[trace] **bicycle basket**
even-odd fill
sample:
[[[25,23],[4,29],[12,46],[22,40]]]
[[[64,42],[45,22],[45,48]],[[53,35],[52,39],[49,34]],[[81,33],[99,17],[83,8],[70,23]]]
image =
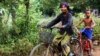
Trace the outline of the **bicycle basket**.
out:
[[[44,42],[45,43],[51,43],[54,37],[54,34],[50,33],[50,31],[43,31],[39,32],[40,41]]]

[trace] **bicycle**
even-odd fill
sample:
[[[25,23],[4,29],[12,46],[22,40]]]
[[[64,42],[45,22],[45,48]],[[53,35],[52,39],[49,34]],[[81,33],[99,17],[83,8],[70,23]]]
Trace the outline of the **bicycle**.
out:
[[[30,56],[64,56],[64,53],[63,52],[59,52],[59,50],[58,50],[57,46],[56,46],[52,44],[52,41],[54,36],[51,37],[51,40],[49,39],[49,41],[46,42],[43,42],[34,47],[31,52],[31,51]],[[68,43],[66,43],[67,44],[60,48],[63,48],[63,51],[65,47],[66,47],[70,49],[70,52],[68,53],[68,56],[74,56],[77,55],[77,56],[83,56],[82,48],[80,47],[81,44],[77,38],[78,38],[77,35],[75,36],[75,35],[71,36],[70,41]],[[50,35],[52,35],[52,31],[54,28],[57,28],[58,29],[58,27],[50,28],[50,33],[48,34],[50,39]],[[77,49],[77,52],[76,52]],[[49,42],[49,41],[51,41]],[[70,48],[69,48],[70,47]]]
[[[82,39],[84,40],[81,41],[81,45],[83,49],[83,54],[87,56],[91,56],[91,46],[90,41],[86,38],[86,34],[82,34],[81,40]]]
[[[73,29],[77,31],[74,31],[74,35],[72,36],[71,37],[69,44],[70,43],[71,52],[70,53],[74,54],[69,56],[83,56],[83,50],[81,40],[83,39],[79,38],[79,36],[77,32],[79,32],[78,28],[75,26],[73,26]]]
[[[78,41],[79,41],[81,45],[80,44],[81,49],[82,47],[83,55],[86,56],[84,55],[89,56],[91,55],[91,46],[89,41],[86,37],[86,34],[85,33],[81,33],[81,36],[78,37]],[[78,28],[77,30],[79,31]]]

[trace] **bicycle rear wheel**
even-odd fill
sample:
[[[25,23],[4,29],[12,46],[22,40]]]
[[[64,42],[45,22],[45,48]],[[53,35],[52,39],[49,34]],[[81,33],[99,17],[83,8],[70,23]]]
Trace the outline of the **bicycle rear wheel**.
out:
[[[78,56],[83,56],[83,50],[80,42],[78,41],[80,40],[74,39],[70,41],[72,42],[70,44],[71,50],[71,55],[73,52],[73,55]]]

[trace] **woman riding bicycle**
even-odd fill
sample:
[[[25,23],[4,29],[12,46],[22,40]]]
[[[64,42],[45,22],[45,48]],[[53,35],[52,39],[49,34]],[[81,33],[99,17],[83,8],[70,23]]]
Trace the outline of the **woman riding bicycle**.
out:
[[[62,13],[58,15],[57,18],[50,22],[46,27],[46,28],[50,28],[59,22],[61,22],[62,23],[62,26],[59,27],[60,31],[59,31],[59,34],[57,36],[55,36],[53,41],[54,45],[57,45],[58,46],[59,51],[63,52],[65,56],[67,56],[70,51],[69,47],[67,46],[64,48],[64,51],[62,47],[66,44],[66,45],[70,38],[69,36],[73,35],[73,29],[72,29],[72,26],[73,26],[73,19],[72,19],[72,14],[70,13],[69,4],[65,2],[62,3],[60,4],[60,9],[61,9]],[[60,40],[58,40],[59,38]],[[63,38],[63,39],[62,38]],[[62,40],[61,39],[62,39]]]

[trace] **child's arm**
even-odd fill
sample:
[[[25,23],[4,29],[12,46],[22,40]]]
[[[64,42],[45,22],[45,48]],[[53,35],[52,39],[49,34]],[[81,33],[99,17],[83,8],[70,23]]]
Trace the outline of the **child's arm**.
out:
[[[94,20],[92,18],[92,23],[91,27],[94,28],[96,24]]]
[[[83,23],[84,19],[81,21],[80,21],[78,25],[77,26],[77,27]]]

